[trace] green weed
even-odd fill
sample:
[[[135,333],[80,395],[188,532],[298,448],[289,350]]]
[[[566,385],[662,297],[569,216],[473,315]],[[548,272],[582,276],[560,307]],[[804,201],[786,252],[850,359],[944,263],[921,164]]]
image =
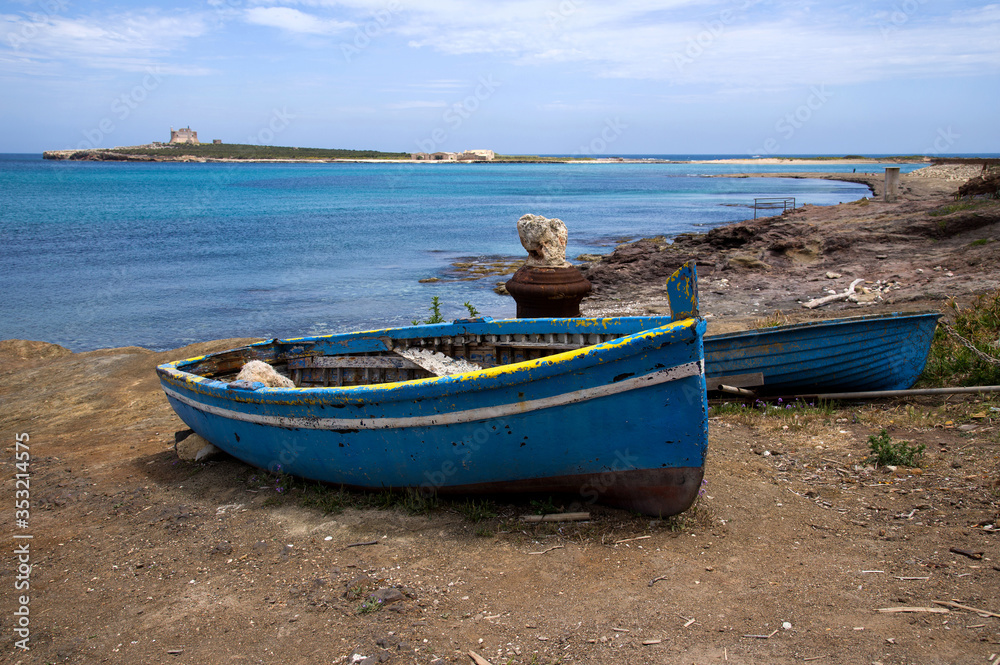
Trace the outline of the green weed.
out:
[[[479,501],[472,499],[467,499],[456,506],[457,511],[463,515],[468,520],[475,523],[478,523],[491,518],[497,517],[496,506],[490,501],[485,500]]]
[[[781,313],[780,310],[775,310],[772,314],[762,318],[754,320],[752,326],[755,329],[759,329],[775,327],[786,325],[789,323],[788,317]]]
[[[961,201],[938,208],[928,213],[931,216],[935,217],[948,215],[963,210],[973,210],[997,204],[995,202],[986,200],[970,200],[968,201]]]
[[[412,325],[416,325],[433,324],[447,322],[441,311],[441,304],[439,296],[433,296],[431,300],[431,306],[427,309],[431,312],[431,316],[423,320],[411,320]],[[468,312],[471,318],[476,318],[480,316],[479,311],[468,301],[462,304]]]
[[[970,342],[981,353],[975,353],[948,331],[942,323],[938,325],[924,371],[921,377],[921,384],[936,386],[971,386],[1000,384],[1000,289],[993,292],[981,295],[968,307],[961,309],[953,300],[948,304],[956,313],[953,329],[957,334]],[[983,356],[994,359],[993,361],[986,360]]]
[[[432,324],[445,322],[445,320],[441,313],[440,304],[440,300],[438,296],[433,296],[431,300],[431,306],[428,308],[432,315],[428,318],[423,320],[414,320],[411,322],[413,325]]]
[[[555,513],[559,512],[559,508],[553,502],[552,497],[548,497],[547,499],[541,500],[537,500],[533,499],[529,501],[530,506],[535,514],[540,515]]]
[[[346,508],[353,506],[358,502],[355,495],[342,487],[335,489],[322,483],[317,482],[303,485],[299,505],[303,507],[319,509],[323,514],[340,513]]]
[[[360,604],[357,610],[357,614],[361,615],[373,613],[379,611],[383,608],[383,603],[381,599],[377,599],[373,597],[369,597]]]
[[[894,443],[886,430],[882,429],[879,434],[869,436],[868,443],[872,454],[864,461],[872,462],[877,466],[906,466],[911,467],[918,466],[925,449],[925,444],[911,445],[906,441],[901,441]]]

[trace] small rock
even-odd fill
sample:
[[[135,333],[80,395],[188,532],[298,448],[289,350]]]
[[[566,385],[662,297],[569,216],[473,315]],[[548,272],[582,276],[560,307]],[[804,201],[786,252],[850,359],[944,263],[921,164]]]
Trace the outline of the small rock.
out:
[[[786,621],[782,623],[782,629],[787,631],[791,629],[792,628],[792,624],[790,622]]]
[[[884,254],[877,254],[875,258],[880,260],[884,260],[888,258],[888,255]]]
[[[372,596],[375,600],[380,601],[385,605],[387,605],[405,600],[404,594],[395,588],[383,588],[373,592]]]
[[[221,554],[226,555],[230,554],[233,550],[232,545],[226,541],[222,541],[217,544],[210,550],[210,554]]]
[[[837,279],[842,277],[842,274],[836,272],[828,271],[826,274],[826,278],[829,279]]]
[[[198,435],[191,433],[175,441],[175,451],[178,457],[183,460],[196,462],[205,461],[216,458],[222,455],[223,451]]]

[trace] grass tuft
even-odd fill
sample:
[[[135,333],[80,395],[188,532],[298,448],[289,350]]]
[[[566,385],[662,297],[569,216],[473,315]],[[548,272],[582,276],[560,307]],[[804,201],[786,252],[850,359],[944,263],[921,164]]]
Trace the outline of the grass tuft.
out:
[[[923,443],[912,446],[906,441],[893,442],[886,429],[882,429],[879,434],[869,436],[868,443],[872,454],[865,461],[872,462],[877,466],[906,466],[910,467],[919,466],[925,447]]]
[[[980,353],[994,360],[990,362],[971,350],[953,335],[948,333],[944,325],[939,324],[934,337],[926,366],[921,377],[921,384],[935,386],[971,386],[1000,384],[1000,288],[994,292],[980,295],[972,304],[962,310],[953,299],[948,305],[956,312],[953,328],[957,334],[970,342]]]
[[[955,212],[966,210],[973,210],[996,205],[996,201],[982,200],[966,200],[943,206],[928,213],[932,217],[946,216]]]

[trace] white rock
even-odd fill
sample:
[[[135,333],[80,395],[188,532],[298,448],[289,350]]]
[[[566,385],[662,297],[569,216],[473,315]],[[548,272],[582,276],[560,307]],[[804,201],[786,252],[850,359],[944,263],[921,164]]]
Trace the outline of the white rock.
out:
[[[565,260],[565,255],[568,233],[566,226],[561,220],[555,218],[549,219],[539,215],[526,214],[519,219],[517,223],[518,232],[523,247],[528,251],[529,257],[525,264],[529,266],[552,267],[567,267],[572,264]]]
[[[222,450],[196,434],[192,434],[175,444],[175,450],[179,459],[198,462],[210,460],[223,454]]]

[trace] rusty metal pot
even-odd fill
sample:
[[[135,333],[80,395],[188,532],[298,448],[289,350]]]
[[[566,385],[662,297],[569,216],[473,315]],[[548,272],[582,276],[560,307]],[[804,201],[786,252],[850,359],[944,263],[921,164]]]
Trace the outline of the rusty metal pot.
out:
[[[522,266],[505,285],[507,290],[513,297],[517,304],[516,317],[523,318],[580,317],[580,303],[593,287],[576,266],[556,267]]]

